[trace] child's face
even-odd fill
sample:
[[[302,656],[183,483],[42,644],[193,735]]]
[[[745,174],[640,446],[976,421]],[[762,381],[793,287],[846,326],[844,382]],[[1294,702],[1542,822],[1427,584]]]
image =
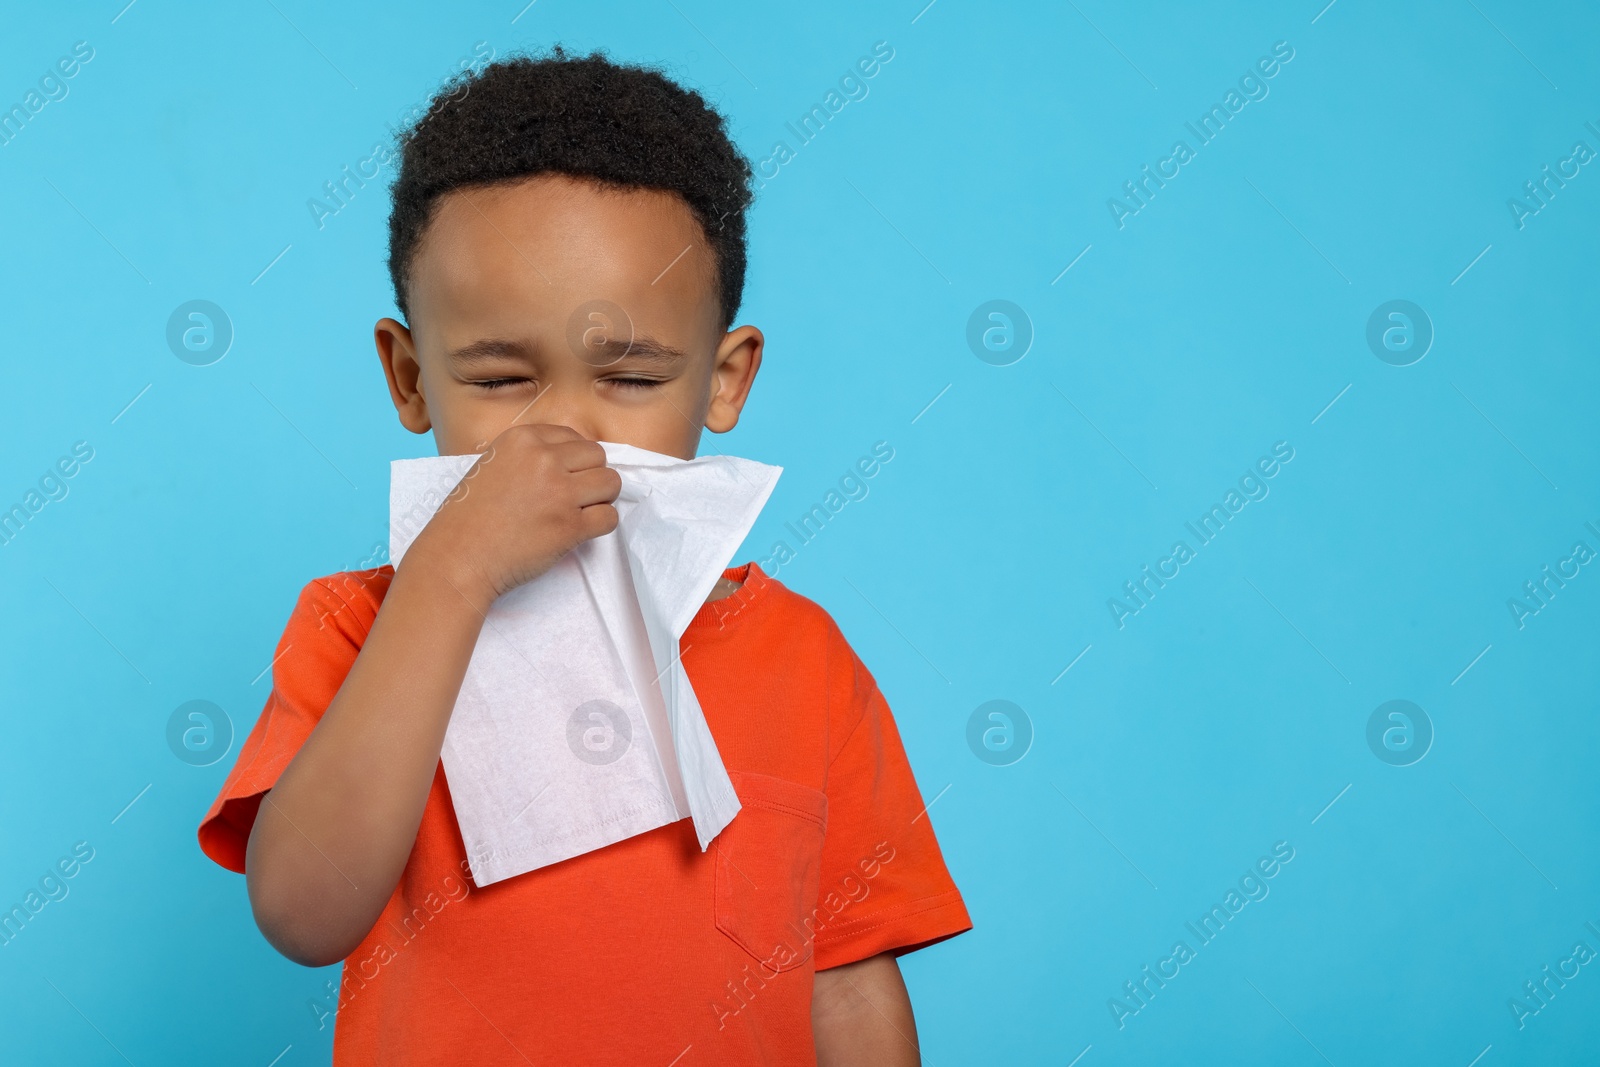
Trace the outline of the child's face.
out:
[[[722,433],[735,426],[760,362],[763,337],[754,326],[721,332],[710,251],[700,226],[681,197],[653,190],[612,190],[553,174],[520,182],[458,190],[443,196],[417,247],[411,275],[411,329],[389,317],[376,323],[375,338],[401,422],[416,434],[432,430],[440,455],[477,453],[514,422],[568,425],[587,439],[625,443],[685,459],[694,458],[702,428]]]

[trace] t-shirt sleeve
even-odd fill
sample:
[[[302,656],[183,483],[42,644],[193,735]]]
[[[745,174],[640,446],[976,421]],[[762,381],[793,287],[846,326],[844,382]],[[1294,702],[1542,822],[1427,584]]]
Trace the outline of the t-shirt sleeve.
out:
[[[242,745],[220,792],[197,828],[200,850],[222,867],[244,874],[247,843],[262,797],[275,783],[331,703],[355,659],[377,609],[363,578],[370,580],[368,572],[347,572],[310,581],[302,590],[277,647],[271,671],[272,685],[262,713]]]
[[[830,719],[842,738],[830,763],[825,790],[828,802],[818,906],[826,918],[817,928],[814,951],[818,971],[857,961],[885,952],[898,956],[952,937],[973,927],[963,901],[944,862],[923,797],[914,778],[893,716],[873,677],[842,636],[835,632],[829,667],[836,674],[830,688]]]

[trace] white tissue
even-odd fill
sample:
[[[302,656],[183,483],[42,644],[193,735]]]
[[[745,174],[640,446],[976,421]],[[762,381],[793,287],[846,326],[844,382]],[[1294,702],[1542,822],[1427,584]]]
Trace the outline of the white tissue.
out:
[[[483,886],[578,855],[690,816],[703,851],[734,816],[740,805],[679,656],[679,640],[748,532],[775,485],[782,468],[724,455],[686,460],[619,443],[599,442],[622,479],[617,531],[578,544],[543,575],[498,597],[486,613],[441,749],[446,778],[475,883]],[[395,566],[450,491],[480,457],[461,454],[391,462],[390,559]]]

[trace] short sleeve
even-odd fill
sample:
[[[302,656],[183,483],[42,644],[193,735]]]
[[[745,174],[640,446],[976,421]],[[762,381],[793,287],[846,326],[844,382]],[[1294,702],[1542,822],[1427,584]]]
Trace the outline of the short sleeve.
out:
[[[275,651],[271,688],[260,716],[243,743],[220,792],[197,828],[200,850],[222,867],[244,874],[246,846],[263,794],[271,789],[325,712],[354,662],[378,608],[374,587],[386,584],[378,572],[345,572],[311,581],[302,590]]]
[[[962,933],[973,927],[963,901],[947,869],[892,714],[869,671],[837,630],[830,648],[830,703],[830,722],[837,724],[842,740],[831,759],[825,789],[828,801],[818,906],[824,917],[815,930],[815,967],[820,970],[862,960],[887,951],[898,956]]]

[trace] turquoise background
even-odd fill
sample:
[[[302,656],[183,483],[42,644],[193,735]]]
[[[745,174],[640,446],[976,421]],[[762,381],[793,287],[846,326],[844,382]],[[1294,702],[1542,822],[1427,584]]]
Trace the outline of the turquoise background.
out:
[[[751,271],[741,321],[766,330],[766,361],[741,427],[706,447],[784,466],[778,490],[737,560],[758,559],[879,440],[895,455],[778,576],[831,611],[889,698],[974,931],[903,960],[928,1063],[1566,1064],[1592,1062],[1600,1028],[1600,965],[1587,965],[1519,1023],[1509,1001],[1582,942],[1600,952],[1596,765],[1600,567],[1590,563],[1520,626],[1507,602],[1583,542],[1600,551],[1594,318],[1600,163],[1588,163],[1519,227],[1508,202],[1581,141],[1600,152],[1599,14],[1586,5],[1477,0],[1210,5],[828,3],[769,10],[731,2],[315,5],[299,0],[215,5],[109,2],[10,9],[0,47],[0,104],[16,103],[79,40],[95,54],[0,152],[7,420],[0,432],[0,507],[17,503],[79,440],[94,456],[0,553],[5,757],[0,782],[0,905],[9,908],[81,840],[94,856],[0,954],[5,1062],[37,1064],[326,1064],[332,1037],[308,1007],[330,978],[279,958],[253,927],[242,879],[201,856],[194,831],[266,698],[265,670],[299,588],[312,577],[362,565],[386,536],[387,462],[434,451],[397,425],[371,344],[371,323],[389,312],[386,170],[318,230],[307,204],[485,42],[497,54],[556,42],[665,66],[720,107],[753,162],[791,145],[751,212]],[[165,734],[173,709],[196,698],[220,705],[236,730],[232,751],[205,768],[176,759]],[[167,348],[168,315],[194,298],[222,306],[235,332],[225,359],[194,367]],[[1420,306],[1435,336],[1421,361],[1395,367],[1367,345],[1368,317],[1391,299]],[[880,40],[895,55],[809,145],[785,130]],[[1388,700],[1411,700],[1432,724],[1431,748],[1410,766],[1366,739],[1369,717]],[[1294,456],[1207,546],[1185,531],[1280,441]],[[1294,54],[1209,145],[1186,130],[1281,40]],[[1294,856],[1207,946],[1186,930],[1281,841]],[[1119,228],[1107,203],[1182,137],[1196,155]],[[1120,628],[1107,602],[1182,538],[1196,554]],[[1022,308],[1028,350],[969,348],[968,319],[991,299]],[[1183,938],[1195,956],[1119,1026],[1111,1001]],[[1015,703],[1011,750],[969,746],[969,718],[991,699]]]

